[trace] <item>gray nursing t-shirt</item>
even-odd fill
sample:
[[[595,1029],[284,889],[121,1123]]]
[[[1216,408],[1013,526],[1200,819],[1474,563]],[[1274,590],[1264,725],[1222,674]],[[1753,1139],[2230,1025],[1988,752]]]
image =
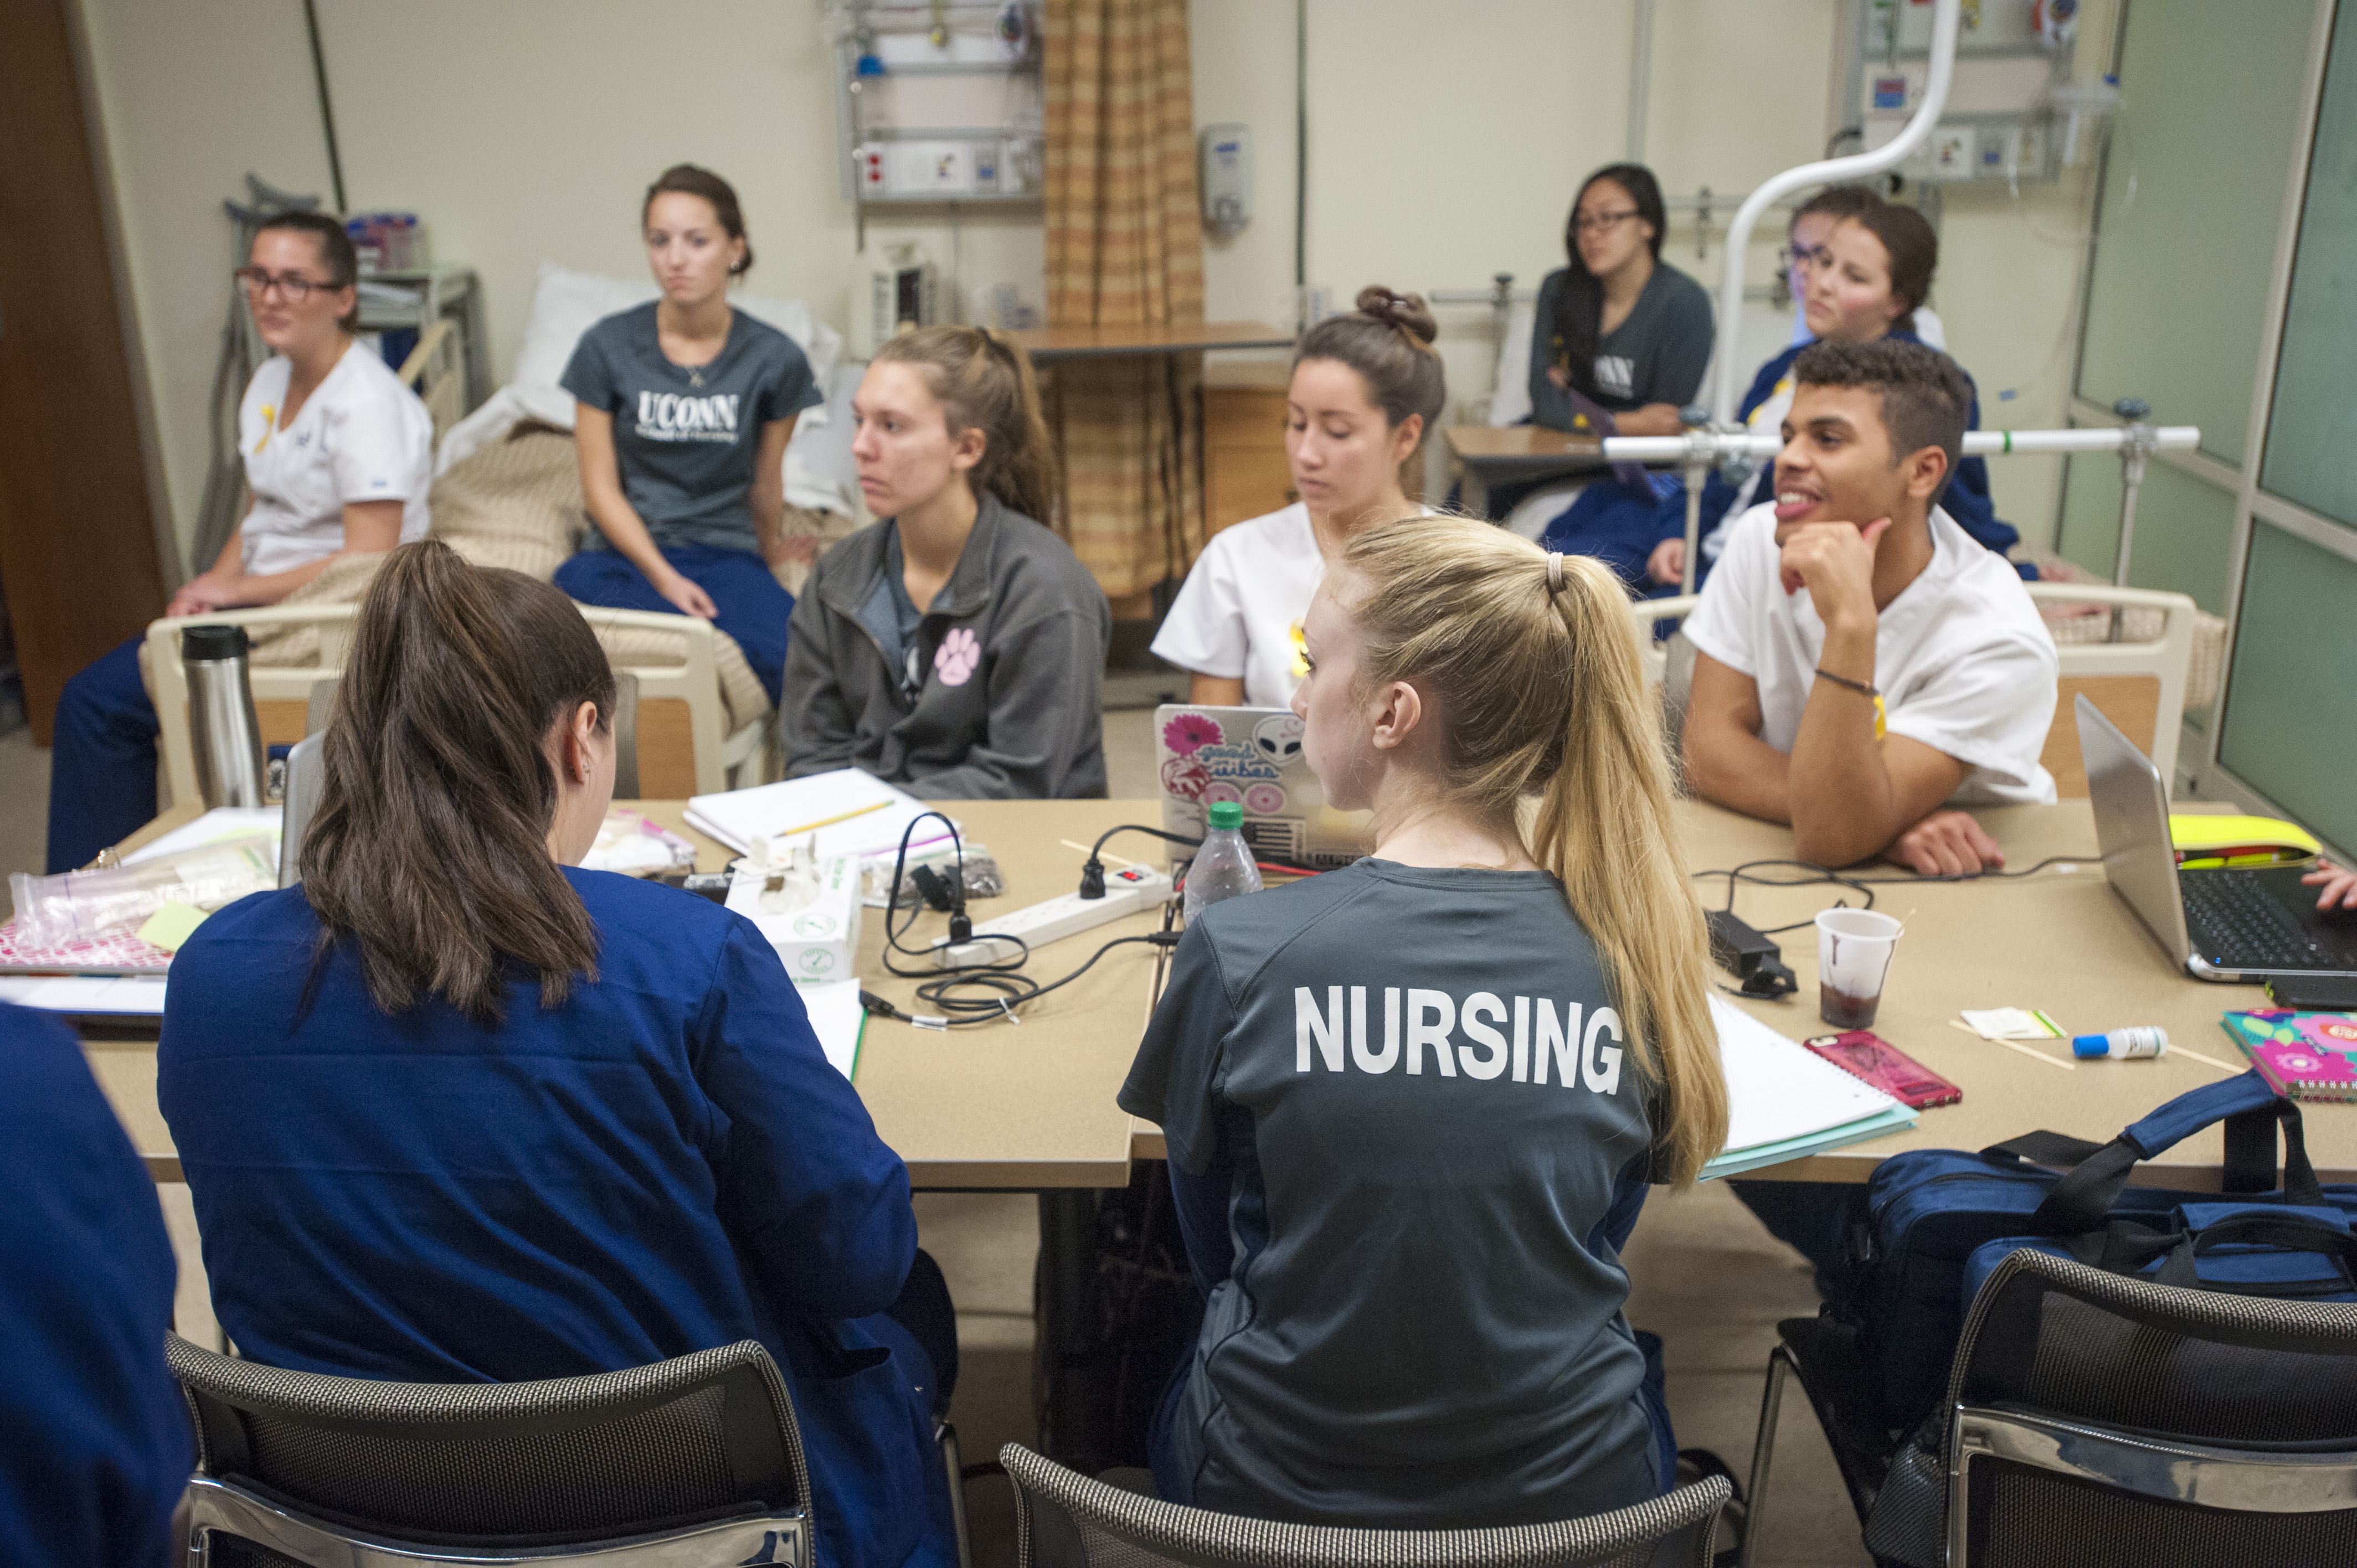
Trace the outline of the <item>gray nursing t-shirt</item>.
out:
[[[823,402],[805,355],[789,336],[739,311],[732,310],[729,334],[719,355],[708,365],[683,368],[665,359],[659,345],[655,301],[600,319],[582,336],[562,378],[561,385],[583,403],[610,413],[623,493],[659,546],[690,544],[750,552],[759,544],[748,499],[764,427]]]
[[[1538,1522],[1623,1506],[1657,1494],[1651,1425],[1638,1397],[1643,1361],[1622,1315],[1629,1278],[1604,1230],[1608,1211],[1642,1180],[1652,1138],[1648,1096],[1590,940],[1547,874],[1424,869],[1367,859],[1344,869],[1211,907],[1188,930],[1119,1104],[1161,1124],[1177,1170],[1226,1184],[1230,1267],[1213,1284],[1172,1439],[1198,1506],[1273,1519],[1415,1526]]]

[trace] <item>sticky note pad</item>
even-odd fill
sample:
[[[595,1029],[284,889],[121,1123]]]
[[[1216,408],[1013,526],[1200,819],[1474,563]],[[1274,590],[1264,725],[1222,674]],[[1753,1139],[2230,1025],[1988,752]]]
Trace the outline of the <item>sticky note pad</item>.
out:
[[[141,926],[136,933],[139,939],[166,952],[176,952],[207,918],[207,913],[189,905],[175,902],[167,902]]]

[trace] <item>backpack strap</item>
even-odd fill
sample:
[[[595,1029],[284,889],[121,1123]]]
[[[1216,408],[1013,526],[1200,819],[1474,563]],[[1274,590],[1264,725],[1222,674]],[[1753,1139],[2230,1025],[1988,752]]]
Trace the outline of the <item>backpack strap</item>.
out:
[[[2320,1205],[2324,1196],[2305,1150],[2299,1110],[2254,1070],[2180,1095],[2137,1122],[2059,1178],[2030,1219],[2029,1230],[2047,1236],[2072,1235],[2102,1230],[2135,1165],[2160,1154],[2191,1133],[2216,1122],[2227,1122],[2228,1179],[2247,1185],[2228,1187],[2233,1191],[2263,1191],[2274,1188],[2274,1125],[2279,1122],[2285,1130],[2284,1191],[2287,1202]]]

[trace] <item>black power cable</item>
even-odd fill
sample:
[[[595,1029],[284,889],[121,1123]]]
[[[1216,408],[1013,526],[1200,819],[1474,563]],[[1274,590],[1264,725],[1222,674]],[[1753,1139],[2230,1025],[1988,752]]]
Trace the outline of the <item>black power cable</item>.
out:
[[[1772,887],[1795,887],[1820,885],[1835,885],[1862,894],[1866,901],[1860,908],[1871,910],[1875,905],[1874,886],[1896,885],[1918,886],[2025,878],[2056,864],[2100,863],[2100,854],[2050,856],[2021,870],[1989,869],[1970,873],[1867,876],[1842,873],[1813,863],[1785,859],[1765,859],[1744,863],[1733,868],[1698,871],[1691,874],[1694,878],[1727,876],[1728,896],[1723,911],[1732,913],[1737,884]],[[1755,930],[1754,934],[1766,938],[1812,925],[1813,918],[1780,927]],[[1760,868],[1789,868],[1807,874],[1790,877],[1763,876],[1753,874]],[[1837,900],[1836,908],[1850,907]]]
[[[950,940],[954,945],[984,940],[1014,943],[1020,950],[1016,958],[925,970],[902,969],[892,961],[894,952],[929,960],[932,950],[907,947],[899,938],[918,918],[918,900],[910,900],[908,919],[895,928],[896,905],[888,903],[885,912],[886,940],[882,959],[887,972],[899,978],[928,979],[916,989],[919,1000],[936,1010],[933,1015],[911,1014],[863,989],[860,994],[864,1010],[875,1015],[906,1020],[920,1027],[942,1029],[1015,1019],[1014,1009],[1077,980],[1111,949],[1134,942],[1161,947],[1176,946],[1178,932],[1158,932],[1119,938],[1107,942],[1079,967],[1060,979],[1042,984],[1023,972],[1032,950],[1022,938],[1006,933],[974,932],[963,908],[963,842],[955,823],[939,811],[921,812],[907,824],[896,857],[891,886],[901,886],[909,840],[916,826],[931,817],[949,829],[957,858]],[[1134,829],[1184,843],[1195,843],[1146,828]]]

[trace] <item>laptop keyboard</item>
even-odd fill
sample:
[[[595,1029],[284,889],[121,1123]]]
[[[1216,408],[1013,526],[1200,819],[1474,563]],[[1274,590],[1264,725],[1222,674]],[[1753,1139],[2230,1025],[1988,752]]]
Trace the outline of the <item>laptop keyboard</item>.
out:
[[[2344,949],[2315,941],[2308,929],[2280,907],[2254,878],[2237,875],[2195,873],[2179,876],[2188,925],[2197,950],[2212,962],[2229,969],[2276,969],[2338,967],[2349,959]]]

